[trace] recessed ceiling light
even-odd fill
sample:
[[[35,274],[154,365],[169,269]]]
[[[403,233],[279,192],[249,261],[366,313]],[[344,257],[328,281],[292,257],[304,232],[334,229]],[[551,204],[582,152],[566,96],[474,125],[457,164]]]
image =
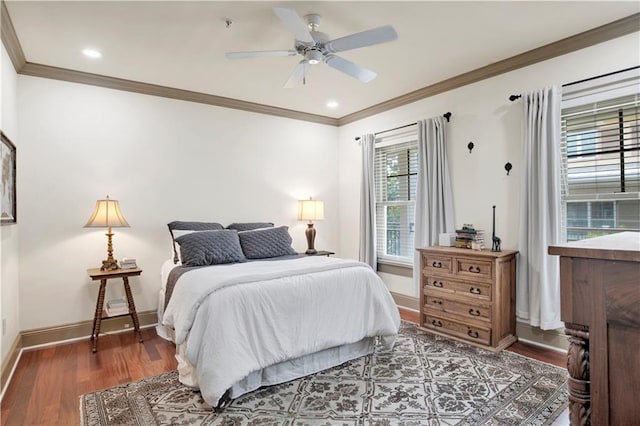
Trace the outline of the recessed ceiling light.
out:
[[[331,100],[326,103],[326,107],[329,108],[333,109],[338,107],[339,105],[337,101],[335,101]]]
[[[82,53],[86,56],[90,58],[101,58],[102,56],[102,54],[98,51],[94,49],[88,48],[82,50]]]

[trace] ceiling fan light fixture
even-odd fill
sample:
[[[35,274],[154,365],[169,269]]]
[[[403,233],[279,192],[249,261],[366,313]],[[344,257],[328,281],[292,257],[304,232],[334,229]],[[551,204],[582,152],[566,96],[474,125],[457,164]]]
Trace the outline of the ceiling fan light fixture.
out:
[[[305,57],[307,60],[309,64],[314,65],[319,63],[323,61],[323,55],[320,51],[316,50],[310,50],[306,53]]]

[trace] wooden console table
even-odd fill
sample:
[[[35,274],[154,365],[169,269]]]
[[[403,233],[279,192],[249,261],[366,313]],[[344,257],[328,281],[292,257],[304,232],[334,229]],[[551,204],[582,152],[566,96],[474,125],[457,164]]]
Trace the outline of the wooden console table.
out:
[[[570,420],[572,425],[626,425],[637,424],[640,420],[640,405],[637,400],[640,393],[640,232],[625,232],[549,247],[549,254],[560,256],[561,292],[561,317],[564,322],[570,342],[567,359],[569,378]]]

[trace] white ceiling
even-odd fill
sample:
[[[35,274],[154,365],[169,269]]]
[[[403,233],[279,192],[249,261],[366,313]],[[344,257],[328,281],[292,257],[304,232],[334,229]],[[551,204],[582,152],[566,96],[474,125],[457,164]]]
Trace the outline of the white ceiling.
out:
[[[42,64],[210,94],[337,118],[463,73],[639,12],[640,1],[595,1],[429,2],[376,2],[308,1],[290,2],[198,1],[148,1],[6,1],[8,10],[27,61]],[[292,49],[294,39],[271,10],[275,6],[293,8],[300,16],[315,12],[322,16],[320,30],[336,38],[387,24],[394,25],[399,37],[395,42],[339,53],[345,58],[376,71],[379,77],[369,83],[362,83],[323,64],[314,66],[309,72],[305,87],[286,89],[282,87],[301,57],[284,57],[229,60],[223,55],[228,51]],[[104,56],[96,61],[84,57],[81,52],[86,46],[101,50]],[[339,101],[340,106],[334,110],[326,109],[327,100]],[[224,18],[229,18],[234,22],[227,28]]]

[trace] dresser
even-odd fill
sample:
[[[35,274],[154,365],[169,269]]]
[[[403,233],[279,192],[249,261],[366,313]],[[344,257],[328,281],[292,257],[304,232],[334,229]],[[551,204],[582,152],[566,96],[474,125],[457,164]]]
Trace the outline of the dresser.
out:
[[[640,232],[624,232],[550,247],[549,254],[560,256],[561,318],[564,322],[570,342],[567,359],[571,425],[636,425],[640,423]]]
[[[516,341],[515,302],[516,260],[517,251],[505,250],[500,252],[482,251],[449,247],[431,247],[419,249],[421,262],[420,325],[439,334],[459,339],[499,352]]]

